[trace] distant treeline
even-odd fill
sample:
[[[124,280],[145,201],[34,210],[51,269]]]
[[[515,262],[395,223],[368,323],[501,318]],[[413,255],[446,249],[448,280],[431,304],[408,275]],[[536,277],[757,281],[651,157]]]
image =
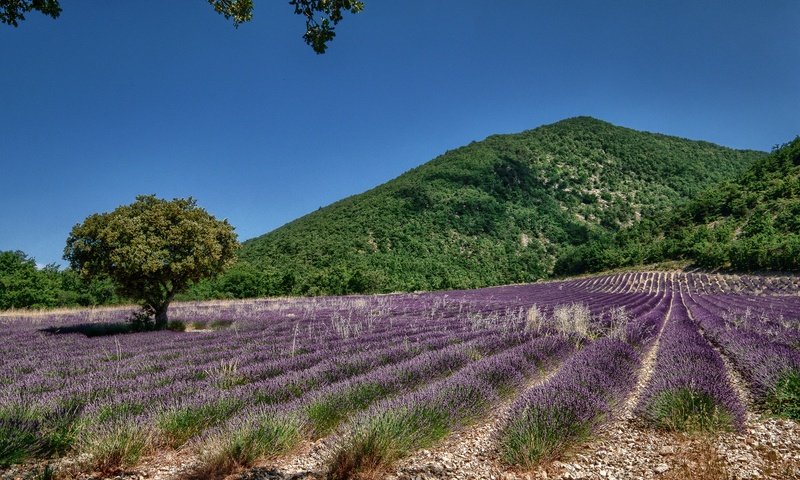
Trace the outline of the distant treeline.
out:
[[[34,259],[19,251],[1,251],[0,256],[0,309],[25,308],[43,308],[65,306],[89,306],[111,304],[120,302],[110,281],[102,281],[86,282],[75,272],[69,269],[61,269],[54,263],[39,269]]]

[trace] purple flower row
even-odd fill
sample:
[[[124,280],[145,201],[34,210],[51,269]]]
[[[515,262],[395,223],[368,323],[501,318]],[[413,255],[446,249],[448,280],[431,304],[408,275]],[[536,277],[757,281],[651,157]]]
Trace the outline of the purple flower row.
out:
[[[349,426],[347,439],[343,442],[329,466],[329,477],[334,478],[347,478],[364,469],[381,468],[416,449],[430,445],[448,433],[484,415],[492,404],[502,395],[522,385],[525,378],[535,373],[542,374],[569,354],[574,348],[573,343],[562,337],[546,337],[532,340],[502,353],[476,361],[446,379],[432,383],[422,389],[376,404],[352,420]]]
[[[703,338],[690,318],[689,313],[683,302],[683,296],[679,293],[673,302],[669,319],[661,337],[653,373],[639,401],[637,411],[641,416],[660,427],[677,430],[684,430],[728,428],[742,428],[745,411],[736,393],[729,382],[723,361],[708,342]]]
[[[705,299],[689,297],[687,302],[695,319],[704,330],[708,338],[721,348],[731,360],[737,370],[747,382],[755,401],[762,406],[779,414],[785,414],[796,419],[800,414],[800,385],[792,386],[791,382],[800,382],[800,351],[787,345],[777,342],[772,338],[744,326],[736,326],[724,320],[718,307]]]

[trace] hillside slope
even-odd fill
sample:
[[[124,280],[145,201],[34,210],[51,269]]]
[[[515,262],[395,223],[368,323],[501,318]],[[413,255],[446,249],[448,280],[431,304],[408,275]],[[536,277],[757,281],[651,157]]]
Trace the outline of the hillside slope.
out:
[[[559,273],[577,273],[665,260],[681,259],[692,261],[696,267],[742,271],[762,270],[800,271],[800,136],[765,157],[760,159],[736,177],[711,187],[686,204],[677,207],[656,218],[640,222],[611,236],[599,239],[577,248],[565,251],[557,266]]]
[[[365,193],[349,197],[298,219],[267,234],[244,243],[240,264],[217,282],[198,287],[197,295],[331,294],[473,287],[530,281],[550,275],[559,254],[566,247],[582,243],[668,209],[702,191],[708,184],[734,175],[764,154],[752,151],[737,151],[702,142],[631,130],[587,117],[577,117],[516,134],[496,135],[446,153],[433,160]]]

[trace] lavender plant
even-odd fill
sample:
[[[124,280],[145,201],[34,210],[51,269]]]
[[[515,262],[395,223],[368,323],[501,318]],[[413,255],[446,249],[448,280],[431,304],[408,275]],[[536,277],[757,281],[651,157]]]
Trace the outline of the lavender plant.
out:
[[[648,385],[640,399],[637,412],[648,421],[661,428],[680,431],[730,429],[741,429],[744,421],[744,408],[728,380],[724,364],[719,356],[700,334],[692,322],[682,301],[675,301],[666,327],[662,336],[653,374]]]
[[[453,376],[422,389],[378,404],[353,420],[349,436],[330,462],[328,476],[334,479],[352,478],[353,475],[379,471],[414,450],[431,445],[451,431],[480,417],[499,396],[520,385],[526,376],[541,372],[567,355],[572,349],[570,341],[552,337],[532,341],[496,355],[475,362]]]
[[[800,421],[800,351],[772,339],[770,335],[766,335],[755,330],[753,325],[746,322],[735,323],[725,319],[718,305],[690,297],[687,301],[697,322],[703,327],[708,337],[727,354],[740,374],[744,377],[757,404],[769,412]]]
[[[543,459],[550,458],[561,452],[567,445],[586,438],[595,427],[608,418],[634,384],[636,367],[639,359],[635,350],[623,342],[612,339],[599,339],[573,355],[550,380],[525,392],[514,405],[508,421],[502,426],[498,441],[505,461],[511,464],[531,467]]]

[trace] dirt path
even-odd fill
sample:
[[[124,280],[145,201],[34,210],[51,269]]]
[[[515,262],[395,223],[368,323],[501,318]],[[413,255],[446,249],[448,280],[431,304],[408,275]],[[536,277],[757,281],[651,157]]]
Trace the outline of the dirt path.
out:
[[[306,441],[294,454],[272,462],[269,462],[273,471],[278,472],[286,478],[324,478],[326,466],[328,461],[335,452],[336,447],[338,446],[341,438],[341,434],[334,434],[315,441]]]

